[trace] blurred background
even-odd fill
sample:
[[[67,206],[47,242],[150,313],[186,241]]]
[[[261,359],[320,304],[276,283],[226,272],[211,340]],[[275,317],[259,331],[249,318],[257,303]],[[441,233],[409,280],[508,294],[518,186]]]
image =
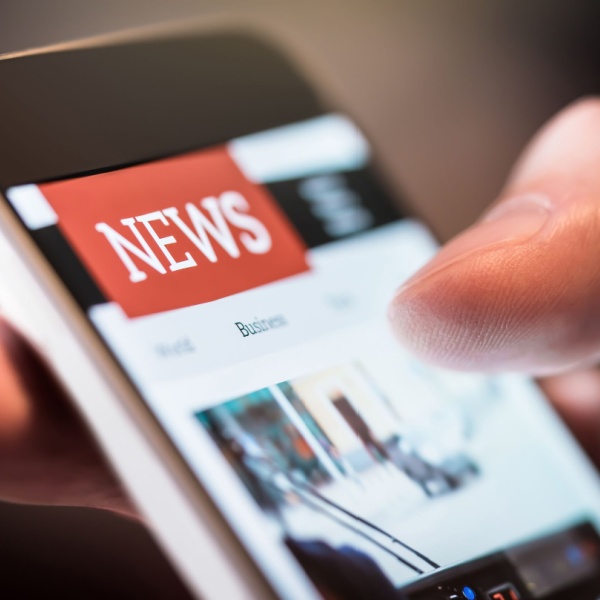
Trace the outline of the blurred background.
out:
[[[388,177],[443,240],[469,224],[496,197],[513,162],[538,127],[561,107],[581,96],[600,92],[600,6],[593,0],[487,0],[342,0],[304,0],[300,2],[266,0],[0,0],[0,54],[129,28],[185,19],[210,22],[224,18],[262,28],[298,61],[335,104],[356,118],[372,139]],[[0,570],[2,598],[35,598],[60,593],[60,598],[187,598],[185,590],[147,532],[139,526],[107,514],[88,510],[0,505]]]

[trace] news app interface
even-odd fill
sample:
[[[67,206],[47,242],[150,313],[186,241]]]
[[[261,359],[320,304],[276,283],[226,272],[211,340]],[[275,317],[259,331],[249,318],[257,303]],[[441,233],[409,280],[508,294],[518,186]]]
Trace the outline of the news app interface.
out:
[[[56,257],[55,266],[65,279],[77,280],[75,296],[195,473],[279,591],[294,597],[294,581],[303,567],[320,589],[347,598],[443,598],[513,600],[524,598],[597,598],[600,554],[598,489],[590,469],[532,383],[522,377],[463,374],[436,369],[416,361],[393,337],[385,313],[396,288],[436,252],[432,237],[420,222],[400,215],[370,167],[370,147],[353,123],[341,114],[330,114],[235,139],[225,144],[114,171],[44,184],[13,187],[6,196],[42,249]]]

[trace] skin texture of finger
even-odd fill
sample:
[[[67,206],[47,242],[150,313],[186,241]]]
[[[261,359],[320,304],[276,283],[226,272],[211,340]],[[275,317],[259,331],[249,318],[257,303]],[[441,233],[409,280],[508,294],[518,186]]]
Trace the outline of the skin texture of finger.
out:
[[[398,291],[390,309],[392,324],[401,341],[423,359],[452,368],[486,370],[518,370],[544,374],[564,370],[600,358],[600,144],[600,100],[584,100],[567,109],[546,126],[534,140],[517,166],[499,202],[479,222],[445,246],[429,264]]]
[[[0,497],[5,500],[28,503],[95,507],[105,509],[136,518],[136,513],[114,476],[110,471],[84,425],[69,403],[65,394],[39,356],[25,340],[4,321],[0,321],[0,416],[2,423],[0,430]]]
[[[600,437],[598,433],[600,429],[600,372],[596,368],[586,370],[580,370],[558,376],[547,378],[539,382],[542,388],[552,402],[557,411],[571,430],[596,466],[600,466]]]

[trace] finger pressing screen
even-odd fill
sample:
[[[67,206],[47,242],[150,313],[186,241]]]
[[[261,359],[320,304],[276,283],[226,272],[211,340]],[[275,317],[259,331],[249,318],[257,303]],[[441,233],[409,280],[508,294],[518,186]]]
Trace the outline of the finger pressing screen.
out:
[[[435,259],[399,290],[391,306],[390,315],[395,331],[403,343],[424,359],[453,368],[487,370],[520,370],[541,374],[555,372],[596,360],[600,355],[600,155],[600,100],[590,99],[573,105],[548,124],[534,140],[519,162],[498,203],[476,224],[445,246]]]

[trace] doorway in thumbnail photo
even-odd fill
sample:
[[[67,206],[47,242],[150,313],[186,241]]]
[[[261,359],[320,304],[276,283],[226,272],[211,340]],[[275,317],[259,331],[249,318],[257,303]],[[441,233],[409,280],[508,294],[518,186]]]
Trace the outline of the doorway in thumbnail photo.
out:
[[[443,435],[428,413],[425,428],[413,418],[405,418],[402,409],[408,399],[387,397],[360,363],[353,363],[335,367],[270,386],[196,413],[196,417],[209,434],[279,534],[293,543],[295,553],[304,552],[298,544],[304,541],[326,544],[329,553],[344,547],[387,566],[386,574],[399,562],[420,574],[437,565],[396,537],[397,522],[423,506],[468,486],[479,477],[480,469],[468,452],[468,436],[473,424],[454,411],[452,419],[444,418]]]

